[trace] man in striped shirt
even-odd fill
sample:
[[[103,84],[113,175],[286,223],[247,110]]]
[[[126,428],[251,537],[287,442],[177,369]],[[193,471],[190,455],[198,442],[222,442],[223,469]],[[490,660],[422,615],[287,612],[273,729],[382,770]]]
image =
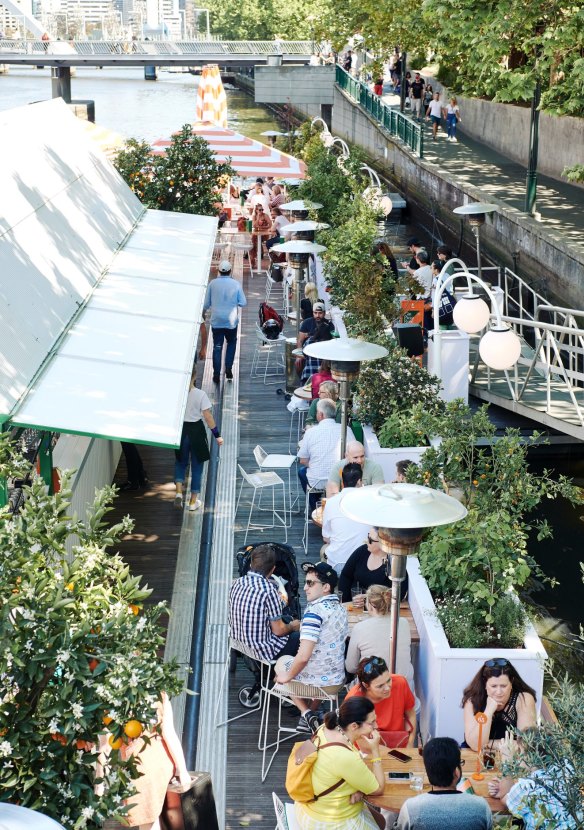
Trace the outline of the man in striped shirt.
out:
[[[229,624],[230,636],[248,646],[259,659],[272,661],[283,655],[295,655],[298,649],[300,621],[295,619],[288,623],[282,620],[282,601],[275,583],[270,578],[275,570],[276,557],[273,547],[267,544],[257,546],[252,553],[249,572],[234,582],[230,591],[229,610]]]

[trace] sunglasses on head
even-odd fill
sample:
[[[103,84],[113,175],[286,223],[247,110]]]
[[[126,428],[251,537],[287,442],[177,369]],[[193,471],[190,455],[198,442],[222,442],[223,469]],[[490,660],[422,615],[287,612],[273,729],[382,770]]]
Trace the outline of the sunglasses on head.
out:
[[[510,664],[508,660],[504,658],[495,658],[489,660],[484,663],[484,667],[489,668],[503,668],[509,666]]]
[[[369,674],[373,671],[373,666],[381,667],[385,667],[385,670],[387,670],[387,666],[385,660],[382,658],[374,657],[364,665],[362,669],[364,673]]]

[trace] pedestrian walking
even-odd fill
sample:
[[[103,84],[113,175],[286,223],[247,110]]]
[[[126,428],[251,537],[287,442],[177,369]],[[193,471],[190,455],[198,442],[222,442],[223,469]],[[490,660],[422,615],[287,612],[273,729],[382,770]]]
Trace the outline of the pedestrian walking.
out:
[[[422,103],[425,85],[425,83],[419,72],[416,72],[413,80],[410,84],[411,105],[412,115],[418,122],[422,120]]]
[[[451,97],[448,105],[445,110],[447,125],[447,140],[457,144],[456,132],[457,123],[461,121],[460,112],[456,97]]]
[[[427,120],[431,120],[432,125],[433,139],[435,141],[437,137],[437,132],[441,122],[442,110],[442,105],[440,101],[440,92],[435,92],[432,100],[427,108],[426,115]]]
[[[239,319],[239,308],[246,306],[247,301],[240,283],[231,277],[231,264],[225,259],[219,265],[217,277],[208,285],[203,309],[204,313],[211,311],[210,322],[213,338],[213,382],[219,384],[223,358],[223,346],[226,342],[225,359],[225,373],[227,380],[232,380],[233,376],[232,371],[237,342],[237,334]]]
[[[206,393],[202,390],[197,388],[193,379],[188,396],[179,450],[175,450],[175,479],[176,493],[174,503],[177,508],[183,508],[183,490],[187,468],[190,459],[191,471],[191,493],[188,507],[189,511],[197,511],[202,507],[202,503],[198,496],[200,492],[203,468],[206,461],[210,459],[210,455],[205,422],[213,434],[219,446],[223,444],[223,440],[216,425],[212,412],[212,405]]]

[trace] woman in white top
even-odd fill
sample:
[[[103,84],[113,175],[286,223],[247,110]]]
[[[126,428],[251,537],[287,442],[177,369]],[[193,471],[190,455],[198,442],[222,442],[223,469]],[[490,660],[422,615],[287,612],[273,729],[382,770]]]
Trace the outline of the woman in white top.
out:
[[[456,97],[451,97],[450,101],[446,108],[446,113],[447,129],[448,135],[447,140],[452,142],[457,143],[456,134],[456,129],[457,123],[461,120],[460,115],[460,111],[458,106]]]
[[[213,416],[211,403],[206,393],[195,386],[193,381],[188,396],[179,451],[175,450],[175,483],[176,487],[175,506],[179,508],[183,508],[183,489],[187,467],[190,457],[191,469],[191,494],[188,509],[192,511],[200,510],[202,503],[198,496],[200,489],[204,463],[210,458],[210,454],[204,420],[216,439],[218,445],[223,445],[223,440],[220,435]]]
[[[426,113],[426,118],[432,122],[433,140],[436,141],[438,127],[440,126],[442,113],[442,106],[440,100],[440,93],[435,91],[433,98],[428,107]]]
[[[349,673],[354,674],[361,660],[373,656],[382,657],[389,666],[391,631],[390,609],[391,601],[391,589],[381,585],[371,585],[366,592],[366,607],[369,613],[363,620],[356,624],[351,634],[345,662],[345,667]],[[405,677],[413,693],[414,690],[414,674],[411,659],[411,638],[409,624],[406,619],[400,618],[398,626],[398,637],[395,673]]]

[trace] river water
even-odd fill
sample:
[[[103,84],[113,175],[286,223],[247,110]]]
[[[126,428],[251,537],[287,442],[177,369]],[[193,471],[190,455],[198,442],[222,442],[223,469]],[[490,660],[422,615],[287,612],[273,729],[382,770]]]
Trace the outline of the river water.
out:
[[[96,124],[117,132],[123,136],[152,141],[171,135],[185,124],[194,122],[198,77],[185,73],[159,72],[159,81],[144,81],[143,68],[115,69],[80,68],[72,79],[72,99],[92,99],[95,103]],[[51,98],[50,71],[45,69],[10,67],[8,74],[0,75],[0,111]],[[269,111],[256,104],[250,96],[238,90],[228,89],[227,96],[229,127],[264,142],[260,135],[264,130],[280,128]]]
[[[77,99],[90,99],[95,101],[97,124],[115,131],[124,136],[152,141],[170,135],[184,124],[194,121],[195,106],[198,77],[183,73],[160,72],[158,82],[145,82],[142,69],[83,69],[78,70],[72,81],[72,98]],[[573,508],[559,499],[556,503],[546,502],[539,511],[539,518],[546,518],[555,529],[555,538],[541,543],[531,540],[530,547],[546,573],[559,578],[560,586],[537,593],[536,598],[556,616],[569,622],[574,632],[583,621],[582,585],[579,564],[582,557],[583,519],[582,510]],[[51,97],[50,71],[31,68],[11,68],[7,75],[0,75],[0,111]],[[267,110],[255,104],[250,96],[238,90],[227,90],[229,127],[261,141],[261,132],[268,129],[277,129],[279,125]],[[545,459],[546,466],[571,476],[580,486],[584,485],[584,463],[581,452],[575,450],[572,455],[559,453]],[[533,458],[535,468],[541,466]]]

